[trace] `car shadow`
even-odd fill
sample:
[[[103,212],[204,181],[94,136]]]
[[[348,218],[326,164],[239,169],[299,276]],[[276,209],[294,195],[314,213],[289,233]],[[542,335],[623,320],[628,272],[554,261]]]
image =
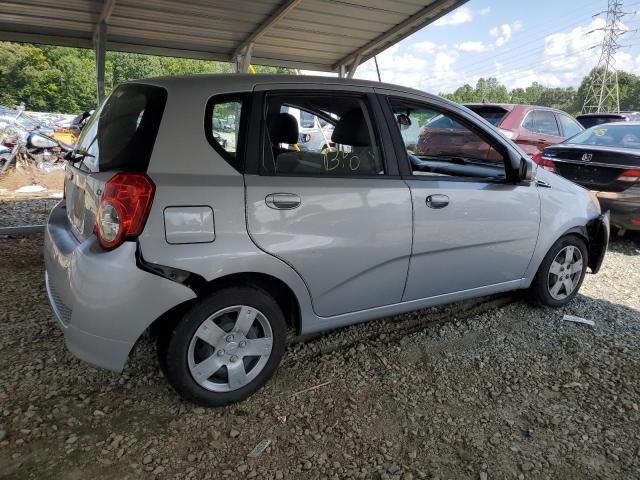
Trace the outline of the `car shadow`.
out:
[[[616,233],[612,233],[609,245],[609,251],[619,253],[626,255],[633,256],[640,255],[640,232],[627,232],[622,236],[618,236]]]

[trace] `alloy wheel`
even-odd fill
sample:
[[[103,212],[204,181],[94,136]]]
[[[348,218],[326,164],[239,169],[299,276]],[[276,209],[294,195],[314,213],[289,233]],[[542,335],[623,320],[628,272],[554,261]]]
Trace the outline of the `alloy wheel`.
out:
[[[583,273],[583,259],[582,254],[579,248],[570,245],[563,248],[556,256],[550,267],[547,282],[547,286],[549,293],[554,300],[562,300],[571,295],[579,284]]]
[[[240,389],[248,384],[258,376],[268,362],[273,346],[273,335],[270,323],[260,311],[250,306],[236,305],[219,310],[201,323],[191,339],[187,353],[187,358],[190,374],[200,386],[208,390],[218,392],[228,392]]]

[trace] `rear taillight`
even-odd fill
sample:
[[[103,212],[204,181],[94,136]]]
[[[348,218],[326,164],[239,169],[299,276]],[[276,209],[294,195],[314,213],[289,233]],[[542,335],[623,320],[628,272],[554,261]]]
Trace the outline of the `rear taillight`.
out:
[[[134,239],[141,234],[149,213],[156,187],[147,175],[140,173],[118,173],[106,183],[100,199],[94,230],[100,245],[105,249],[110,250],[116,248],[126,240]]]
[[[542,161],[542,152],[537,152],[539,153],[534,154],[531,158],[533,162],[539,165],[541,165]]]
[[[515,139],[517,135],[516,133],[512,131],[499,128],[498,130],[502,135],[511,140],[513,140]]]
[[[640,170],[624,170],[618,178],[619,181],[632,182],[637,182],[640,178]]]
[[[548,159],[543,156],[541,156],[539,164],[541,167],[551,172],[556,173],[557,173],[557,167],[554,161]]]

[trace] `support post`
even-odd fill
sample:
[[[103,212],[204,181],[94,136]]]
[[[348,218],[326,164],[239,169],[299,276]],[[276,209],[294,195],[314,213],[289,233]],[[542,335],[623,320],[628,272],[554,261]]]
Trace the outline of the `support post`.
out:
[[[341,64],[339,68],[339,70],[338,74],[339,78],[346,78],[346,65],[342,64]]]
[[[96,66],[97,96],[98,104],[100,104],[104,98],[105,94],[105,74],[106,52],[106,41],[107,23],[103,21],[97,25],[93,39],[94,43]]]
[[[347,77],[349,79],[353,78],[362,58],[362,54],[357,54],[349,70]]]
[[[254,45],[253,41],[252,43],[249,43],[245,50],[243,56],[242,54],[241,72],[244,73],[248,73],[251,64],[252,52]]]

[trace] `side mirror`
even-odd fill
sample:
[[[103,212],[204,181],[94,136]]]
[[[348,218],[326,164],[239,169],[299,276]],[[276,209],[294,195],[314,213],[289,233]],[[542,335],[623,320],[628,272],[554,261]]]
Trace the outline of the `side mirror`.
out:
[[[533,180],[533,176],[534,166],[532,161],[528,158],[522,157],[520,161],[519,170],[518,176],[520,181],[525,182],[530,182]]]

